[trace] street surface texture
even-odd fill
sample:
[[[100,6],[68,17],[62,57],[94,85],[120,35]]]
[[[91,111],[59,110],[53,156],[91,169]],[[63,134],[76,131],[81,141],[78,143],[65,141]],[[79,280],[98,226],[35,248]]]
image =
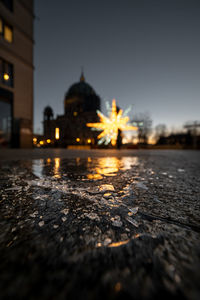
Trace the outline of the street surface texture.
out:
[[[1,178],[0,202],[0,299],[6,299],[118,299],[200,299],[200,152],[194,151],[96,150],[86,151],[36,149],[34,150],[5,150],[0,152]]]

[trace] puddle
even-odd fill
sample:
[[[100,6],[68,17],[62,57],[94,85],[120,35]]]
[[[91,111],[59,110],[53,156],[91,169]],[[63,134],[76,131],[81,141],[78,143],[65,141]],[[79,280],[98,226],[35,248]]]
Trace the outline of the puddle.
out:
[[[73,179],[82,180],[88,179],[89,180],[100,180],[107,177],[117,176],[118,172],[123,171],[129,170],[134,166],[138,165],[138,157],[124,157],[122,158],[110,157],[92,158],[82,159],[78,157],[78,158],[70,160],[62,160],[59,158],[50,159],[52,158],[42,159],[37,159],[32,161],[32,172],[36,177],[40,178],[44,178],[48,176],[51,176],[58,179],[66,176],[69,178],[73,177]]]

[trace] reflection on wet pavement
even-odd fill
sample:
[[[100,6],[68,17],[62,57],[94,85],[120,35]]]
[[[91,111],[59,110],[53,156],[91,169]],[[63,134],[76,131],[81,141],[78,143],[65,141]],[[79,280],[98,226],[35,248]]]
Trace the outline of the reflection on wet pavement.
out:
[[[147,270],[151,270],[154,260],[160,262],[165,271],[167,280],[170,276],[172,282],[166,284],[167,288],[175,283],[175,279],[180,278],[181,289],[186,284],[184,274],[187,274],[187,268],[181,264],[183,256],[193,267],[198,256],[196,250],[196,243],[199,239],[200,226],[199,187],[198,181],[199,170],[196,166],[177,160],[170,164],[168,160],[164,161],[162,156],[156,163],[152,158],[126,157],[93,157],[64,159],[56,158],[39,159],[28,161],[11,162],[2,164],[2,186],[1,215],[4,216],[0,224],[4,229],[0,238],[4,240],[4,248],[10,250],[27,241],[40,252],[50,255],[56,251],[62,254],[53,256],[54,262],[61,257],[71,263],[82,261],[94,251],[121,251],[124,261],[130,256],[130,271],[128,265],[123,268],[127,270],[127,278],[134,278],[139,262],[143,268],[148,263]],[[105,252],[108,257],[115,255],[119,252]],[[116,287],[118,281],[111,284]],[[30,249],[27,255],[32,255]],[[115,257],[114,262],[119,260]],[[109,264],[107,259],[105,265]],[[188,255],[192,252],[192,257]]]
[[[70,173],[75,170],[81,175],[86,178],[93,180],[97,180],[101,179],[105,176],[116,176],[119,171],[121,170],[125,171],[138,164],[138,157],[124,157],[120,158],[112,157],[102,157],[94,159],[90,158],[84,159],[77,158],[71,161],[63,160],[61,166],[61,159],[59,158],[49,159],[51,158],[45,159],[37,159],[32,162],[32,171],[35,176],[39,177],[48,176],[52,176],[52,174],[55,178],[59,178],[65,173]],[[53,167],[53,175],[52,171],[49,167]]]

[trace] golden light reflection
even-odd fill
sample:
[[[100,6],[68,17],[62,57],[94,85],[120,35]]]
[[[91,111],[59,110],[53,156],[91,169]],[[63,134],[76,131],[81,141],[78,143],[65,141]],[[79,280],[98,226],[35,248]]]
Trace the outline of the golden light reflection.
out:
[[[57,141],[60,137],[60,129],[59,128],[55,128],[55,138]]]
[[[121,241],[114,243],[109,244],[108,247],[119,247],[119,246],[127,244],[130,240],[124,240],[126,241]]]
[[[109,117],[104,116],[101,112],[97,111],[97,113],[100,119],[100,123],[89,123],[85,124],[89,127],[92,127],[98,130],[99,129],[103,131],[98,135],[98,139],[101,139],[106,137],[110,140],[112,145],[115,146],[117,141],[118,133],[119,130],[123,131],[130,130],[135,130],[138,128],[137,127],[130,125],[127,124],[129,120],[129,116],[122,117],[123,113],[123,111],[121,108],[117,113],[117,108],[115,99],[113,99],[112,104],[112,109]]]
[[[87,177],[88,179],[93,180],[99,180],[103,178],[104,177],[99,174],[88,174]]]
[[[76,165],[79,166],[80,164],[80,157],[77,157],[76,160]]]
[[[99,158],[98,161],[97,167],[93,169],[89,164],[88,167],[88,168],[93,172],[87,175],[88,179],[93,179],[98,180],[96,179],[101,179],[104,177],[101,175],[108,176],[115,176],[118,171],[120,166],[120,162],[118,158],[114,157],[101,157],[103,158]],[[88,159],[88,163],[90,163],[93,161],[89,160]]]
[[[89,172],[88,176],[87,174],[88,179],[102,179],[104,175],[105,176],[116,176],[118,171],[121,170],[128,170],[139,163],[137,157],[125,157],[121,158],[111,157],[104,157],[98,158],[98,160],[95,167],[94,168],[92,164],[92,160],[89,156],[87,161],[88,163],[87,165]]]
[[[51,159],[49,158],[47,158],[47,165],[50,165],[51,163]]]
[[[122,284],[119,282],[117,282],[114,288],[115,290],[115,292],[119,292],[122,288]]]
[[[96,167],[96,172],[99,174],[109,176],[114,176],[117,175],[112,173],[117,173],[120,167],[120,162],[118,158],[114,157],[104,157],[100,159],[99,160],[99,164],[97,168]]]
[[[60,166],[60,158],[55,158],[54,161],[55,165],[54,163],[54,177],[58,178],[62,177],[60,175],[60,170],[59,172]]]

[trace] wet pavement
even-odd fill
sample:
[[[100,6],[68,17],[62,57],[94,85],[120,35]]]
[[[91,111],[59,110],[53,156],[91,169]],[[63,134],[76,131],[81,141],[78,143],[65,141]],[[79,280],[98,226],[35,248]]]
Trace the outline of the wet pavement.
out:
[[[0,299],[146,299],[179,299],[200,299],[200,151],[149,151],[131,150],[118,151],[106,150],[78,151],[38,149],[34,150],[12,150],[0,152],[0,182],[1,186],[0,197]]]

